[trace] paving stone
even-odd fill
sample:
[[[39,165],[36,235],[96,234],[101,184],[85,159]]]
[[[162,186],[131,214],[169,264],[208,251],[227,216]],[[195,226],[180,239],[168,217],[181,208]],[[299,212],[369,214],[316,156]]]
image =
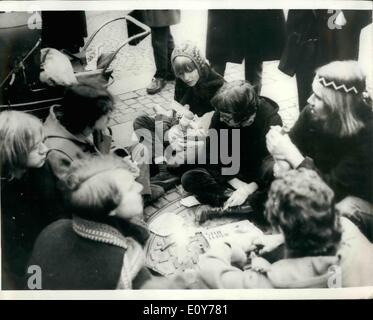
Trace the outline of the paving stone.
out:
[[[129,100],[130,99],[137,98],[138,96],[136,92],[127,92],[129,93],[120,94],[118,97],[123,101]]]
[[[118,123],[122,123],[127,122],[134,119],[135,115],[135,113],[130,113],[132,114],[122,114],[122,115],[115,118],[114,118],[117,122]]]
[[[109,128],[110,127],[119,123],[120,122],[118,122],[113,118],[111,118],[108,124]]]
[[[180,198],[180,194],[175,191],[172,191],[172,192],[165,195],[164,194],[164,198],[165,198],[170,202],[171,202],[179,198]]]
[[[149,219],[153,214],[157,212],[158,208],[156,208],[151,205],[147,206],[144,210],[144,215],[146,219]]]
[[[128,106],[138,103],[135,99],[130,99],[125,101],[125,105],[129,105]]]
[[[170,203],[168,200],[163,197],[161,197],[161,198],[156,201],[151,205],[159,209],[162,208]]]

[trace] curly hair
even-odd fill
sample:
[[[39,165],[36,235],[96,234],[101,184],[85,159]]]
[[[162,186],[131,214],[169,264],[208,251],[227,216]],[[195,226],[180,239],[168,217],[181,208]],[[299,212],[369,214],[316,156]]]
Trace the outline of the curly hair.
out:
[[[69,131],[74,134],[82,133],[85,128],[93,128],[97,120],[114,110],[114,99],[107,89],[97,83],[89,82],[72,85],[66,89],[62,102],[62,106],[63,112],[60,119],[61,124]]]
[[[286,248],[292,257],[318,256],[325,255],[334,255],[341,239],[341,232],[339,216],[334,207],[334,192],[326,185],[315,171],[302,168],[298,170],[292,170],[282,177],[274,181],[271,186],[265,208],[265,214],[268,220],[274,228],[283,232],[285,239]]]
[[[74,161],[68,171],[63,183],[65,199],[67,204],[73,212],[77,215],[90,220],[104,220],[108,217],[109,213],[118,207],[122,200],[122,194],[112,173],[118,170],[124,170],[128,176],[128,183],[131,177],[135,177],[134,171],[129,164],[119,157],[110,155],[106,156],[95,156]]]

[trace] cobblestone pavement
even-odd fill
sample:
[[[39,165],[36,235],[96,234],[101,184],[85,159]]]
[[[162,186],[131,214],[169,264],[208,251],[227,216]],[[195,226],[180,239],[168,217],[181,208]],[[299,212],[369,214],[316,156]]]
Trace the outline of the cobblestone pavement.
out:
[[[137,46],[127,46],[121,51],[113,64],[115,83],[109,88],[114,95],[116,108],[109,125],[112,129],[116,146],[127,146],[134,143],[132,123],[135,118],[142,114],[154,115],[153,106],[158,105],[167,110],[170,109],[174,94],[174,82],[169,82],[160,93],[153,95],[148,95],[145,89],[154,72],[154,60],[149,36]],[[298,114],[297,97],[295,79],[282,74],[277,68],[278,61],[264,62],[262,95],[269,97],[278,103],[280,107],[280,114],[286,127],[291,127]],[[126,26],[122,23],[116,22],[98,35],[92,44],[92,51],[101,46],[105,52],[113,50],[127,37]],[[88,29],[90,34],[103,23],[111,19],[121,16],[124,12],[87,12]],[[145,211],[147,217],[167,204],[182,196],[182,191],[178,189],[173,189],[151,206],[147,207]],[[228,81],[239,79],[244,79],[244,65],[228,63],[225,76]]]

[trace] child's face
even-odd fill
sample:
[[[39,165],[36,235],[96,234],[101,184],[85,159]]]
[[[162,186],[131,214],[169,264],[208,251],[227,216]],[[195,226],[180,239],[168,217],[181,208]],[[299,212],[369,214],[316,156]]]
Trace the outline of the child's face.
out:
[[[43,166],[46,160],[47,154],[49,149],[48,148],[44,143],[44,135],[40,133],[35,141],[35,143],[30,152],[28,156],[27,163],[27,167],[30,168],[39,168]]]
[[[251,125],[255,120],[256,113],[244,118],[240,121],[235,121],[233,115],[233,114],[220,111],[219,110],[220,117],[220,121],[226,123],[228,126],[233,127],[247,127]]]
[[[185,71],[186,72],[176,74],[176,77],[180,78],[181,80],[189,86],[192,87],[196,85],[200,78],[200,76],[197,68],[193,69],[195,70]],[[175,59],[175,63],[179,62],[178,61],[178,59],[186,59],[190,60],[190,63],[194,63],[189,58],[183,57],[176,57]]]
[[[135,181],[134,177],[124,170],[118,170],[114,172],[118,187],[119,187],[122,193],[122,199],[121,203],[116,210],[115,215],[124,219],[128,219],[132,218],[136,216],[141,216],[143,212],[143,205],[141,193],[143,186],[139,183]]]
[[[111,112],[109,113],[104,115],[99,118],[96,122],[94,126],[94,129],[99,130],[105,130],[108,126],[111,116]]]

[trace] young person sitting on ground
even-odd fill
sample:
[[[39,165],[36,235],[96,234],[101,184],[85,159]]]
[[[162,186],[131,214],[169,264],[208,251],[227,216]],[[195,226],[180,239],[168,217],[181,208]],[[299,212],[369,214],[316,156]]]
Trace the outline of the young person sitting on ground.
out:
[[[214,110],[210,102],[212,98],[218,90],[225,82],[222,76],[213,71],[208,62],[203,56],[199,49],[193,43],[187,42],[175,47],[171,57],[171,63],[176,77],[175,92],[174,99],[199,118],[207,113]],[[164,148],[168,146],[168,130],[173,126],[179,123],[179,119],[174,112],[167,115],[156,110],[157,114],[154,118],[147,116],[141,116],[134,120],[134,130],[140,140],[146,147],[149,153],[149,161],[156,164],[160,173],[151,180],[155,183],[161,183],[167,188],[176,184],[180,179],[168,172],[168,166],[166,157],[164,155]],[[142,134],[144,129],[148,130],[151,134]],[[161,146],[157,148],[154,146]]]
[[[16,111],[1,111],[0,116],[0,162],[1,184],[2,250],[2,289],[22,289],[24,285],[24,276],[26,272],[26,264],[31,253],[34,242],[43,228],[63,215],[62,202],[55,189],[55,179],[46,161],[48,149],[44,142],[44,134],[41,121],[32,115]]]
[[[138,289],[151,277],[148,269],[144,267],[144,253],[142,247],[148,236],[147,226],[142,222],[143,205],[141,195],[142,185],[134,180],[139,172],[138,168],[131,163],[122,161],[119,157],[106,155],[74,160],[67,171],[64,181],[64,193],[67,205],[72,214],[72,220],[59,220],[50,225],[42,231],[35,244],[29,265],[39,265],[43,273],[42,289],[78,289],[85,290],[134,289]]]
[[[273,128],[267,135],[267,148],[278,163],[282,163],[282,172],[292,168],[305,167],[317,170],[324,180],[335,192],[339,210],[350,217],[362,230],[369,239],[373,242],[373,158],[371,154],[373,147],[373,122],[372,101],[366,90],[366,77],[356,61],[335,61],[319,68],[316,72],[312,87],[314,92],[308,101],[309,105],[305,107],[289,134],[283,133],[280,127]],[[278,171],[276,167],[274,171]]]
[[[373,282],[373,276],[371,272],[371,266],[373,262],[373,246],[352,222],[344,217],[340,217],[334,205],[334,194],[330,187],[325,184],[315,171],[303,168],[298,171],[293,169],[273,182],[270,189],[266,205],[265,214],[274,229],[280,233],[273,235],[264,235],[259,238],[255,238],[251,235],[237,235],[232,237],[225,243],[217,244],[199,260],[200,274],[201,280],[210,288],[306,288],[371,286]],[[284,258],[271,264],[266,260],[252,252],[256,248],[261,248],[259,254],[274,248],[284,242]],[[246,253],[251,252],[249,261]]]
[[[252,86],[247,82],[240,80],[227,83],[220,89],[211,101],[216,110],[212,118],[209,131],[209,136],[206,142],[206,152],[207,164],[203,167],[190,170],[182,176],[182,185],[185,190],[194,194],[201,203],[209,205],[207,209],[202,206],[197,218],[202,223],[208,216],[215,217],[224,214],[257,212],[262,214],[267,186],[265,177],[273,173],[267,171],[273,164],[266,147],[265,137],[271,126],[281,125],[282,121],[278,113],[279,107],[275,102],[265,97],[258,96]],[[223,163],[222,154],[231,155],[232,159],[232,164]],[[218,164],[213,164],[212,155],[220,157]],[[230,165],[232,170],[227,170]]]
[[[114,99],[107,89],[98,84],[92,83],[81,83],[67,87],[60,109],[56,106],[52,106],[48,117],[45,122],[44,126],[46,138],[46,145],[51,149],[48,155],[48,162],[50,163],[54,173],[59,180],[63,179],[64,175],[73,161],[84,157],[101,154],[107,154],[111,152],[112,138],[108,131],[108,125],[111,114],[114,109]],[[140,168],[140,175],[137,180],[142,184],[144,188],[142,192],[146,201],[149,202],[158,198],[164,193],[163,188],[154,184],[150,186],[150,181],[149,166],[143,160],[144,152],[144,148],[140,143],[128,149],[133,161],[138,161]]]

